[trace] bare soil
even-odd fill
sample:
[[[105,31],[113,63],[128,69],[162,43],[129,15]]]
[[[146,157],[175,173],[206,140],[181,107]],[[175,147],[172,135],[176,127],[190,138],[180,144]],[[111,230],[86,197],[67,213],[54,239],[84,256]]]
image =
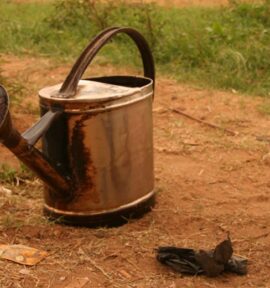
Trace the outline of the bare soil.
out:
[[[154,104],[155,174],[157,194],[157,202],[153,210],[142,218],[117,228],[90,229],[62,226],[47,222],[42,215],[42,186],[39,180],[27,181],[17,186],[6,184],[1,185],[12,190],[11,196],[0,189],[0,244],[22,244],[50,252],[49,256],[36,266],[29,268],[7,261],[0,261],[0,287],[48,287],[53,288],[78,287],[75,282],[87,277],[90,281],[82,287],[172,287],[217,287],[221,288],[244,287],[270,287],[269,273],[270,241],[270,199],[269,138],[270,118],[257,112],[264,99],[239,95],[236,91],[232,93],[212,90],[205,90],[178,84],[174,80],[158,77]],[[203,277],[185,277],[173,272],[156,261],[154,249],[161,245],[209,249],[225,238],[227,231],[230,231],[235,253],[249,258],[249,272],[247,276],[223,275],[214,279]],[[12,56],[2,55],[4,75],[22,82],[27,88],[27,95],[11,108],[15,124],[22,131],[30,126],[38,117],[38,102],[37,91],[45,86],[61,82],[69,70],[69,65],[61,65],[42,58],[20,58]],[[191,115],[237,132],[237,136],[230,136],[223,131],[206,126],[172,112],[167,108],[176,108]],[[18,166],[18,161],[1,145],[0,150],[0,163]],[[135,71],[120,71],[108,65],[103,67],[94,66],[92,70],[97,74],[131,73]]]

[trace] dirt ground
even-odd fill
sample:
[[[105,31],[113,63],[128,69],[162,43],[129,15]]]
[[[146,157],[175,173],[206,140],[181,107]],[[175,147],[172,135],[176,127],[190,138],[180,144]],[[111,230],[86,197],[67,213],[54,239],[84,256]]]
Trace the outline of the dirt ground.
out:
[[[155,174],[157,194],[157,203],[153,210],[142,218],[118,228],[102,229],[73,228],[49,223],[42,217],[42,185],[38,180],[24,183],[19,186],[3,185],[12,191],[11,195],[0,190],[0,244],[22,244],[47,251],[50,255],[39,264],[30,268],[6,261],[0,261],[0,287],[47,287],[54,288],[75,287],[76,282],[86,277],[90,280],[83,287],[202,287],[270,287],[269,273],[270,241],[269,221],[270,161],[268,156],[270,136],[269,132],[270,118],[259,113],[258,108],[264,100],[260,98],[239,95],[236,91],[232,93],[194,88],[178,84],[172,80],[158,77],[154,106]],[[183,277],[156,262],[154,249],[161,245],[172,245],[205,249],[212,248],[226,237],[226,231],[230,231],[235,253],[249,258],[249,272],[247,276],[223,275],[215,279],[203,277]],[[69,70],[69,66],[57,64],[45,59],[25,58],[2,55],[4,75],[24,82],[29,95],[12,109],[14,121],[21,131],[29,127],[37,119],[38,101],[37,92],[40,88],[62,81]],[[175,108],[203,120],[237,132],[237,136],[231,136],[221,130],[212,128],[172,112],[167,108]],[[0,147],[0,162],[15,166],[19,163],[4,147]],[[114,74],[120,72],[111,66],[95,67],[91,70],[98,74]]]

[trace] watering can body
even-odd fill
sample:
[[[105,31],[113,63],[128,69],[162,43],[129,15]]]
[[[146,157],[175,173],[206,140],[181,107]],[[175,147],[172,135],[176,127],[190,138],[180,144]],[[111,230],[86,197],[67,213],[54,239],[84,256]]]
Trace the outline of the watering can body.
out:
[[[37,173],[45,183],[44,195],[45,199],[44,210],[45,214],[53,219],[60,219],[63,223],[92,226],[118,224],[130,217],[139,215],[151,208],[154,203],[153,130],[152,117],[152,106],[154,86],[154,68],[153,59],[148,46],[144,39],[136,30],[129,28],[109,28],[98,35],[86,48],[75,64],[64,82],[58,85],[44,88],[39,92],[41,115],[41,122],[22,135],[20,143],[25,142],[25,146],[34,145],[38,138],[42,136],[42,153],[34,149],[33,160],[37,162],[34,167],[31,161],[31,152],[25,160],[25,152],[18,157]],[[121,32],[125,33],[133,39],[140,51],[144,66],[144,77],[126,76],[115,76],[101,77],[81,80],[82,74],[100,49],[115,35]],[[6,138],[2,143],[12,150]]]
[[[108,220],[118,214],[122,216],[152,202],[154,193],[152,118],[152,100],[153,92],[151,79],[127,77],[108,77],[105,83],[96,81],[101,79],[81,80],[78,85],[80,92],[69,100],[65,99],[51,98],[54,93],[59,90],[58,86],[47,88],[40,91],[40,102],[42,114],[52,109],[64,111],[62,115],[53,122],[50,128],[43,136],[43,151],[47,158],[56,163],[59,170],[66,175],[71,175],[72,183],[72,201],[64,201],[51,192],[51,188],[47,188],[45,192],[45,212],[51,216],[56,217],[63,216],[67,221],[99,222]],[[113,84],[108,84],[124,78],[128,81],[136,82],[143,86],[133,87],[121,86]]]

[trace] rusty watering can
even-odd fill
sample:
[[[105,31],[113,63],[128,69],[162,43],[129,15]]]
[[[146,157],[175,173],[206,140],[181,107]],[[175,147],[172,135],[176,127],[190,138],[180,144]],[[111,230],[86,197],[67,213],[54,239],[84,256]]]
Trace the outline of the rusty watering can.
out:
[[[63,222],[69,224],[92,226],[120,224],[130,217],[145,213],[154,203],[153,146],[152,119],[152,105],[155,75],[153,58],[147,42],[141,34],[132,28],[125,28],[113,27],[105,30],[96,36],[82,53],[72,68],[64,83],[42,89],[39,93],[41,113],[42,117],[36,124],[21,135],[13,126],[11,120],[9,112],[9,98],[4,88],[0,85],[0,141],[9,149],[45,183],[44,195],[45,199],[44,212],[51,219],[59,219]],[[115,35],[121,33],[126,33],[135,42],[140,52],[144,68],[144,77],[122,76],[96,77],[84,80],[80,80],[84,72],[100,49]],[[42,152],[33,146],[42,137]]]

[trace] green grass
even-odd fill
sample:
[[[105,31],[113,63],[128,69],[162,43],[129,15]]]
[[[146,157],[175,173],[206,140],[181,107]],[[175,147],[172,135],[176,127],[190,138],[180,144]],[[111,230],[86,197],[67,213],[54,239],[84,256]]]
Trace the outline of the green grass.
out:
[[[158,73],[169,74],[178,80],[206,87],[211,87],[225,89],[233,89],[245,93],[266,96],[270,96],[270,0],[265,0],[264,4],[234,4],[226,8],[162,8],[155,5],[129,4],[121,3],[117,5],[110,1],[103,4],[98,1],[83,0],[79,1],[71,0],[58,0],[55,5],[51,3],[29,4],[13,4],[8,1],[1,1],[0,9],[3,13],[0,19],[0,51],[6,53],[26,54],[26,53],[49,56],[61,61],[65,60],[74,61],[91,38],[99,31],[105,27],[115,25],[135,27],[144,34],[153,50]],[[121,36],[104,48],[99,59],[110,62],[116,65],[140,65],[138,54],[133,44],[127,37]]]
[[[0,184],[10,184],[19,183],[20,181],[24,182],[23,181],[31,179],[32,180],[34,179],[34,175],[32,173],[28,168],[23,165],[22,165],[17,169],[16,169],[12,167],[7,164],[1,164],[0,167]]]
[[[51,5],[33,4],[13,4],[8,1],[0,1],[0,8],[1,13],[0,28],[1,31],[0,36],[0,51],[7,53],[24,53],[31,52],[35,51],[36,38],[38,37],[40,26],[40,21],[45,17],[53,11]]]

